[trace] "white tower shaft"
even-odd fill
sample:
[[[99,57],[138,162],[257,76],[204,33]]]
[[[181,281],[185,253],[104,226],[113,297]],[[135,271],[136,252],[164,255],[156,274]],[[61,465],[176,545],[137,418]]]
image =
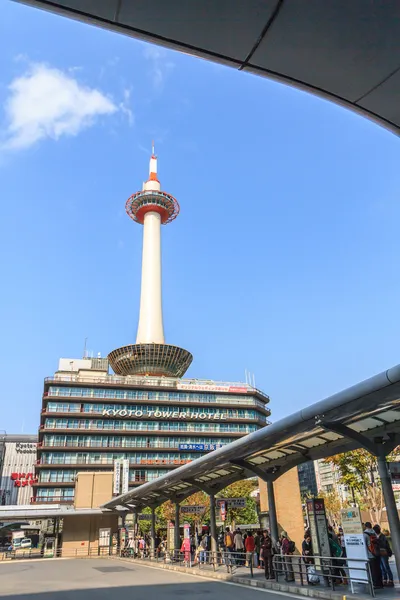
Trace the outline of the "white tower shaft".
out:
[[[161,217],[156,211],[146,213],[144,218],[143,241],[142,270],[140,308],[139,322],[136,342],[137,344],[150,343],[164,344],[164,332],[163,327],[162,304],[161,265]]]

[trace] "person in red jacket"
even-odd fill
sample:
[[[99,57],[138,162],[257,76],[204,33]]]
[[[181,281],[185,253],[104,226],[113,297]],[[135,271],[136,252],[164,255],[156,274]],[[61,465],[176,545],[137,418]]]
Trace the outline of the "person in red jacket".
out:
[[[251,531],[247,531],[247,536],[244,543],[246,552],[246,565],[247,569],[252,563],[253,565],[253,559],[255,548],[255,540]]]

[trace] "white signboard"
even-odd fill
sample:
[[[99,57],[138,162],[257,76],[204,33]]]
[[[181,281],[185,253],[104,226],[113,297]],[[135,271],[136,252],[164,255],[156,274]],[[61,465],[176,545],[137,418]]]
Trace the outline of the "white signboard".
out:
[[[17,442],[16,445],[16,452],[19,453],[30,453],[35,454],[37,450],[37,444],[35,443],[31,443]]]
[[[113,494],[115,495],[119,495],[120,493],[121,477],[121,461],[119,460],[115,460],[114,463],[114,467],[113,488]]]
[[[201,514],[206,511],[206,507],[203,505],[185,505],[180,507],[180,509],[181,513],[190,514]]]
[[[353,582],[368,581],[367,572],[358,569],[362,568],[362,563],[350,560],[353,559],[363,559],[367,562],[367,551],[364,538],[361,517],[359,507],[352,507],[341,510],[341,517],[345,543],[350,580],[352,585]]]
[[[219,508],[223,503],[228,508],[242,508],[246,507],[246,498],[240,497],[236,497],[238,498],[223,498],[217,499],[216,504]]]
[[[110,528],[100,528],[99,531],[99,547],[110,547],[111,530]]]
[[[122,464],[122,493],[127,493],[129,489],[129,460],[127,459],[123,459]]]
[[[203,420],[207,419],[218,420],[226,420],[226,415],[220,412],[208,413],[195,411],[189,412],[184,411],[154,410],[149,410],[145,411],[141,410],[119,409],[104,409],[102,413],[103,417],[141,418],[172,419],[196,419]]]
[[[246,386],[240,387],[236,386],[220,385],[215,385],[199,384],[193,383],[195,384],[177,384],[176,389],[180,390],[193,391],[219,392],[243,393],[247,393],[248,390]]]

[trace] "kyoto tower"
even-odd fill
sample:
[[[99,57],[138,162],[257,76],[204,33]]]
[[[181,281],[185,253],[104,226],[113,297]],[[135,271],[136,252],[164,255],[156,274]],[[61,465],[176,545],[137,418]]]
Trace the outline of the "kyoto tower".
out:
[[[186,350],[176,346],[166,344],[164,338],[162,307],[161,260],[161,225],[166,225],[178,216],[180,208],[176,198],[161,190],[157,174],[157,160],[153,144],[148,177],[141,191],[135,193],[126,201],[126,211],[129,217],[143,226],[142,276],[141,281],[140,312],[136,343],[116,349],[108,355],[109,363],[116,374],[125,376],[132,375],[142,375],[176,377],[182,377],[192,362],[192,354]]]

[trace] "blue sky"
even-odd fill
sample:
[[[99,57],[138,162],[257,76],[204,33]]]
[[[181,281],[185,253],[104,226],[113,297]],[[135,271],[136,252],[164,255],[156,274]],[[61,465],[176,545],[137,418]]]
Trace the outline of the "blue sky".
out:
[[[103,354],[135,340],[139,301],[142,230],[124,214],[125,199],[140,188],[147,171],[152,138],[156,143],[162,188],[178,198],[182,210],[177,220],[163,229],[164,321],[167,341],[185,347],[195,355],[188,376],[243,381],[245,368],[255,373],[256,385],[270,394],[274,420],[400,362],[399,281],[399,141],[393,134],[342,108],[288,87],[7,1],[2,3],[0,74],[0,184],[2,207],[0,242],[3,290],[1,297],[2,430],[33,432],[37,429],[44,377],[56,371],[59,357],[80,357],[87,336],[89,349]]]

